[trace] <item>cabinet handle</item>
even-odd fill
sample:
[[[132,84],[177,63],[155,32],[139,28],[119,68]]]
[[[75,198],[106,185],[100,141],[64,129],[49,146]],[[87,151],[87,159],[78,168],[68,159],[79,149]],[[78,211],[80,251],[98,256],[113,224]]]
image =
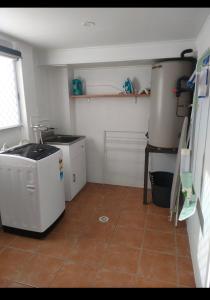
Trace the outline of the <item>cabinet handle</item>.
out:
[[[76,174],[74,172],[73,177],[73,182],[76,182]]]

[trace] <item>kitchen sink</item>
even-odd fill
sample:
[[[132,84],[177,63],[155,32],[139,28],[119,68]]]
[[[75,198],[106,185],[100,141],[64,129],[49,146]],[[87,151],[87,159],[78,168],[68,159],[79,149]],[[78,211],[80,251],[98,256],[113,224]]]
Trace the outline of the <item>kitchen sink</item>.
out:
[[[54,135],[44,138],[43,141],[45,143],[51,143],[68,144],[74,142],[84,137],[80,136],[68,135],[58,135],[54,134]]]

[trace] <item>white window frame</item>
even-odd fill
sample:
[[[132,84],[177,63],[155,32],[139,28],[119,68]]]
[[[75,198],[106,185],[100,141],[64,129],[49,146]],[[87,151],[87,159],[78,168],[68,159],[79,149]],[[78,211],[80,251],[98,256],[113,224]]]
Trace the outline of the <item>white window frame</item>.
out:
[[[16,82],[17,96],[18,109],[19,117],[19,123],[18,125],[10,126],[0,127],[0,132],[3,131],[10,129],[17,128],[19,128],[23,126],[22,121],[21,110],[20,95],[19,86],[18,73],[17,66],[18,58],[14,58],[13,61],[14,68],[15,72],[15,78]],[[2,56],[7,57],[7,56],[1,53],[0,52],[0,56]]]

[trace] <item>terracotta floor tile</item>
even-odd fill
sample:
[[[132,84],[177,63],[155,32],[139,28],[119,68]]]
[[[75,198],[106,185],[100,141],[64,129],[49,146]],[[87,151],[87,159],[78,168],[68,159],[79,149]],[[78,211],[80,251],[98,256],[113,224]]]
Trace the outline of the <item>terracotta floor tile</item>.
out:
[[[71,223],[71,220],[76,220],[84,222],[86,222],[91,219],[94,212],[94,206],[88,205],[84,206],[86,207],[80,207],[78,208],[72,207],[72,209],[69,209],[69,210],[65,217],[64,222],[65,223],[68,225],[68,223]]]
[[[51,235],[49,234],[53,233],[59,234],[65,237],[68,233],[69,227],[69,219],[71,220],[68,215],[64,214],[64,215],[55,226],[50,232],[48,235]]]
[[[142,245],[144,230],[140,229],[129,228],[121,227],[117,227],[112,236],[110,242],[110,244],[119,245],[120,247],[120,245],[128,247],[140,248]]]
[[[110,196],[105,196],[103,204],[103,208],[107,209],[111,209],[116,211],[120,211],[123,207],[125,201],[126,201],[124,197],[116,195],[108,195]]]
[[[96,191],[96,192],[88,194],[87,195],[85,198],[87,203],[89,204],[87,205],[91,205],[91,203],[94,207],[94,205],[99,206],[100,206],[103,201],[104,197],[103,193],[100,191]]]
[[[148,209],[147,205],[144,205],[142,201],[139,199],[132,198],[128,198],[127,200],[127,198],[123,200],[121,204],[121,209],[124,210],[141,210],[142,213],[147,213],[147,209]]]
[[[133,286],[134,278],[135,278],[133,274],[122,273],[113,271],[105,270],[100,270],[97,274],[95,282],[93,283],[93,287],[106,287],[110,288],[131,287]]]
[[[52,285],[52,287],[156,287],[169,287],[178,285],[182,287],[189,287],[194,285],[193,275],[187,238],[186,222],[179,222],[177,229],[168,219],[167,209],[158,207],[153,204],[143,205],[143,189],[102,184],[87,183],[86,185],[72,201],[66,203],[65,214],[49,234],[45,238],[40,240],[18,236],[0,231],[0,287],[35,287]],[[100,223],[98,218],[103,215],[108,216],[110,220],[106,223]],[[176,269],[178,265],[179,279]],[[176,260],[175,252],[178,256]]]
[[[6,280],[0,280],[0,288],[32,288],[32,286],[20,284],[20,283],[10,281]]]
[[[178,273],[179,285],[181,285],[187,287],[195,287],[195,283],[194,278],[192,264],[191,259],[186,257],[178,257],[177,260],[178,260],[177,265],[178,263]]]
[[[105,189],[104,190],[104,194],[106,198],[108,196],[113,197],[118,197],[122,198],[126,197],[128,189],[128,188],[123,186],[107,185]]]
[[[140,252],[140,250],[136,249],[128,248],[120,246],[109,246],[106,253],[104,260],[103,268],[109,270],[121,272],[134,273],[138,272],[137,271],[137,264]]]
[[[38,239],[26,237],[17,236],[10,244],[10,248],[11,247],[28,251],[36,252],[38,249],[40,245],[41,241]]]
[[[119,220],[117,225],[120,226],[133,228],[137,229],[141,229],[144,228],[146,219],[146,215],[140,210],[123,210],[120,215]]]
[[[103,190],[104,184],[95,183],[87,182],[87,183],[84,187],[80,192],[80,193],[84,192],[85,194],[91,192],[96,192],[101,190],[102,188]]]
[[[92,239],[103,242],[108,242],[110,239],[114,230],[114,226],[110,223],[100,223],[100,222],[96,220],[95,222],[91,223],[90,227],[87,228],[87,231],[82,234],[81,237],[84,237],[88,239]]]
[[[179,256],[183,256],[190,257],[190,250],[188,236],[184,234],[176,234],[176,239],[177,255]]]
[[[187,235],[187,229],[186,222],[185,221],[181,221],[180,223],[179,221],[177,227],[175,227],[175,230],[177,234],[183,234]]]
[[[75,245],[70,251],[69,254],[68,259],[74,262],[79,263],[86,264],[95,267],[99,267],[102,265],[104,256],[106,252],[107,246],[108,245],[104,242],[99,241],[90,239],[82,238],[80,238]]]
[[[147,214],[146,221],[146,227],[147,229],[151,229],[158,230],[166,232],[174,232],[174,226],[172,222],[170,222],[168,217],[156,214]]]
[[[16,281],[21,271],[25,265],[26,264],[31,261],[34,255],[34,254],[20,250],[16,249],[9,248],[5,248],[0,254],[0,279],[2,279],[12,281]]]
[[[175,283],[173,284],[174,283],[165,282],[157,280],[150,280],[146,279],[141,276],[137,275],[134,282],[134,286],[138,288],[175,288],[177,287]]]
[[[70,201],[68,209],[71,207],[76,206],[85,205],[86,203],[86,201],[88,193],[86,192],[80,192],[79,194]]]
[[[78,237],[78,238],[90,232],[90,230],[92,223],[86,222],[76,221],[69,224],[68,233],[67,235],[70,239],[71,237],[75,238],[73,237]]]
[[[113,208],[95,208],[95,209],[91,218],[92,218],[93,223],[98,222],[99,217],[103,216],[107,216],[109,218],[108,223],[109,225],[116,226],[117,223],[120,215],[120,211],[112,209]]]
[[[58,235],[48,236],[47,238],[40,241],[39,247],[37,251],[39,254],[43,254],[52,257],[62,259],[68,259],[70,251],[74,247],[77,240],[78,239],[73,237],[69,238],[63,238],[62,236]]]
[[[70,236],[75,237],[77,237],[81,235],[82,232],[83,234],[89,225],[90,225],[88,221],[88,216],[86,213],[86,218],[72,218],[72,217],[68,215],[52,230],[52,234],[50,233],[52,235],[58,235],[63,236],[63,238]]]
[[[148,208],[148,213],[151,214],[155,214],[164,216],[168,216],[166,217],[170,216],[170,212],[169,208],[166,208],[160,207],[152,203],[147,206]]]
[[[63,266],[61,270],[59,270],[50,285],[50,287],[64,288],[77,287],[89,287],[91,286],[91,282],[95,282],[96,274],[97,270],[94,268],[90,266],[80,264],[68,263]]]
[[[5,247],[7,246],[15,239],[16,235],[4,232],[4,231],[0,229],[0,247]]]
[[[168,254],[176,254],[175,235],[174,233],[170,233],[154,230],[146,230],[145,232],[143,248],[149,250],[154,250],[164,252]]]
[[[143,202],[143,189],[141,188],[129,188],[127,190],[126,197],[128,200],[132,200],[135,199],[141,202]]]
[[[139,275],[143,276],[146,279],[162,281],[168,282],[176,284],[177,283],[176,264],[176,258],[175,256],[161,253],[158,253],[150,251],[146,251],[144,250],[141,256],[138,269]]]
[[[61,268],[63,264],[63,260],[42,255],[38,254],[34,256],[30,262],[26,264],[20,273],[17,281],[22,284],[26,284],[31,285],[37,287],[48,287],[48,286],[55,276],[56,272]]]

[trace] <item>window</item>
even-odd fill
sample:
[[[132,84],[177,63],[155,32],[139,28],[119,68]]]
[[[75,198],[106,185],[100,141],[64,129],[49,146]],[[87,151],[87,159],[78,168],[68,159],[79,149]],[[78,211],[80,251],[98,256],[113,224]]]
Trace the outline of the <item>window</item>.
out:
[[[20,126],[20,112],[18,94],[18,90],[16,72],[16,59],[9,57],[0,55],[0,129],[10,128]]]

